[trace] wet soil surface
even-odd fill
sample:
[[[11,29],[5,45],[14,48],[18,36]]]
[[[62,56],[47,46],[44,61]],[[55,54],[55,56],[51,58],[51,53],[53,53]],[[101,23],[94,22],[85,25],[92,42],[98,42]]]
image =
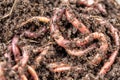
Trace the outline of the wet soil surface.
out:
[[[103,65],[108,59],[115,46],[114,45],[114,40],[111,38],[110,31],[107,29],[102,25],[101,25],[93,19],[92,18],[88,19],[81,15],[83,15],[83,14],[101,17],[107,20],[116,28],[120,31],[120,5],[119,5],[113,0],[98,0],[105,8],[107,12],[107,13],[100,12],[99,10],[95,9],[87,9],[87,7],[86,7],[72,3],[70,3],[70,6],[77,18],[79,20],[83,22],[91,32],[101,32],[105,34],[107,38],[107,40],[109,44],[109,48],[107,52],[107,56],[105,58],[100,64],[96,66],[90,65],[89,61],[92,59],[97,52],[96,48],[88,53],[88,54],[81,57],[78,57],[67,54],[67,53],[64,48],[60,47],[54,40],[51,36],[49,26],[50,28],[49,24],[42,23],[38,21],[37,20],[27,24],[25,26],[18,28],[22,22],[24,22],[28,19],[35,16],[44,16],[50,19],[53,15],[54,9],[59,7],[63,5],[62,1],[58,0],[18,0],[17,4],[14,9],[11,15],[5,18],[0,20],[0,62],[7,61],[5,57],[4,56],[5,53],[9,53],[8,48],[8,47],[11,43],[13,36],[17,35],[21,37],[20,38],[18,44],[20,47],[25,46],[29,46],[30,56],[29,60],[27,64],[30,65],[34,65],[34,59],[40,54],[34,54],[33,51],[35,49],[42,46],[44,46],[48,43],[50,42],[54,43],[50,45],[50,49],[47,54],[42,60],[36,67],[35,70],[40,80],[92,80],[96,79],[92,77],[86,78],[85,76],[89,74],[92,75],[97,76],[98,73]],[[65,15],[64,15],[59,23],[60,27],[60,30],[65,38],[71,40],[75,38],[83,38],[88,35],[85,35],[82,34],[67,21]],[[110,70],[104,77],[99,77],[101,78],[97,80],[120,80],[120,54],[118,54],[116,59]],[[72,70],[60,72],[54,72],[50,71],[47,67],[48,63],[49,64],[53,62],[60,62],[74,66],[82,67],[82,70]],[[34,39],[33,37],[32,39],[24,36],[20,36],[21,33],[22,34],[25,30],[37,31],[41,30],[44,26],[47,27],[48,31],[43,35],[41,37]],[[0,0],[0,17],[1,17],[9,13],[14,2],[14,0]],[[18,72],[12,71],[11,70],[7,65],[4,72],[6,79],[9,80],[20,80]],[[25,75],[27,76],[28,80],[32,80],[32,78],[30,74],[29,75],[27,71],[25,71]],[[11,56],[12,60],[11,64],[14,65],[16,64],[13,55]],[[94,41],[90,44],[94,43],[98,44],[98,41]]]

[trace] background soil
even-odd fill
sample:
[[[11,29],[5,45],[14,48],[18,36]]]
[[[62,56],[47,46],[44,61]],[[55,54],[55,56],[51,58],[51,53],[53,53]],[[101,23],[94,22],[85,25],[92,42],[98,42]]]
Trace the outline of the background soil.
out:
[[[82,57],[78,57],[72,56],[67,54],[63,48],[59,46],[55,43],[54,45],[51,45],[51,48],[48,53],[40,64],[37,68],[36,70],[38,75],[39,75],[40,80],[79,80],[83,78],[86,74],[90,73],[96,75],[98,75],[97,74],[103,65],[103,64],[108,58],[107,56],[105,60],[103,60],[101,64],[97,66],[93,66],[89,65],[88,60],[92,59],[94,55],[96,52],[96,50],[89,52],[89,54]],[[50,18],[53,16],[53,12],[54,8],[61,6],[62,4],[60,0],[21,0],[19,1],[18,1],[16,6],[12,14],[8,17],[4,19],[0,20],[0,61],[3,61],[4,59],[3,54],[7,52],[7,47],[11,42],[12,39],[15,34],[19,35],[20,34],[24,31],[28,29],[32,29],[33,27],[37,28],[34,30],[38,30],[42,28],[42,26],[48,26],[48,28],[49,28],[48,24],[45,24],[37,22],[28,24],[26,26],[19,29],[15,28],[18,26],[23,22],[30,18],[34,16],[44,16]],[[116,2],[112,0],[100,0],[100,4],[101,3],[106,6],[105,7],[107,11],[107,14],[104,14],[96,10],[89,10],[91,11],[86,10],[86,8],[82,6],[75,6],[77,5],[71,3],[71,7],[74,12],[75,13],[77,18],[83,22],[89,29],[92,32],[101,32],[108,36],[109,46],[108,55],[110,55],[110,53],[112,50],[114,46],[114,44],[108,34],[109,34],[109,31],[108,31],[102,26],[95,22],[95,20],[88,20],[81,16],[80,13],[85,14],[96,16],[100,16],[105,18],[117,28],[120,30],[120,6],[116,4]],[[42,46],[51,41],[52,42],[54,42],[50,35],[50,34],[49,30],[44,36],[36,39],[33,39],[22,37],[20,39],[19,45],[30,45],[32,49],[31,50],[35,48],[38,47]],[[58,73],[54,73],[49,70],[46,66],[48,64],[52,62],[62,62],[68,64],[70,64],[72,66],[82,66],[84,70],[82,71],[78,71],[72,70],[74,71],[69,71]],[[62,21],[60,23],[63,27],[60,28],[63,33],[63,36],[68,36],[67,39],[72,39],[77,37],[82,38],[84,38],[85,35],[80,34],[73,26],[64,19],[67,19],[63,17]],[[120,55],[119,53],[114,63],[111,68],[111,70],[104,76],[106,77],[101,80],[107,79],[108,80],[120,80]],[[9,12],[13,4],[14,0],[0,0],[0,17],[1,17]],[[17,80],[19,79],[17,73],[11,74],[10,75],[9,70],[6,74],[7,79],[10,80]],[[35,57],[37,55],[32,54],[32,51],[31,51],[30,60],[27,64],[32,65]],[[28,74],[29,80],[31,80],[30,76]],[[66,27],[66,28],[64,27],[65,25]],[[13,64],[15,64],[14,61]]]

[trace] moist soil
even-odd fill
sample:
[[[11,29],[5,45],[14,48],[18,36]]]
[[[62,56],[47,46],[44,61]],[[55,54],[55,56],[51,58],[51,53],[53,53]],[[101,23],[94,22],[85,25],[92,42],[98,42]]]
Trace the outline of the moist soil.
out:
[[[107,38],[107,40],[109,44],[109,48],[107,52],[107,54],[104,60],[98,65],[94,66],[89,63],[93,58],[99,48],[97,48],[89,52],[88,54],[81,57],[78,57],[67,54],[67,53],[64,48],[60,47],[54,40],[51,36],[49,26],[50,28],[49,24],[42,23],[36,20],[25,25],[25,26],[18,28],[22,22],[24,22],[30,18],[36,16],[42,16],[50,18],[52,17],[54,12],[55,8],[58,8],[63,5],[62,0],[18,0],[18,1],[11,15],[5,18],[0,20],[0,61],[7,61],[4,56],[5,53],[9,52],[8,47],[11,43],[12,38],[16,35],[20,36],[20,38],[18,44],[20,47],[29,45],[30,47],[30,56],[29,60],[27,64],[30,65],[34,65],[34,59],[39,55],[33,53],[33,50],[39,47],[44,46],[48,43],[50,42],[54,43],[50,45],[50,49],[47,54],[35,69],[40,80],[95,80],[94,76],[98,76],[97,75],[103,65],[108,59],[115,46],[114,45],[114,41],[111,36],[109,30],[107,29],[102,25],[101,25],[93,19],[92,18],[88,19],[81,15],[83,14],[101,17],[107,20],[116,28],[120,31],[120,5],[119,5],[113,0],[99,0],[99,4],[100,3],[105,6],[107,13],[100,12],[98,9],[90,9],[88,10],[85,6],[77,5],[73,3],[70,3],[70,6],[74,13],[76,18],[84,23],[91,32],[101,32],[105,34]],[[75,38],[83,38],[89,35],[84,35],[81,33],[76,29],[66,20],[66,16],[64,14],[63,16],[60,22],[59,21],[60,30],[63,36],[67,39],[72,40]],[[110,69],[110,70],[104,77],[100,76],[100,78],[96,80],[120,80],[120,55],[119,53],[114,63]],[[53,62],[62,62],[69,65],[74,66],[82,67],[82,70],[72,70],[60,72],[54,72],[50,71],[47,67],[48,63],[49,64]],[[33,37],[32,39],[21,35],[25,30],[37,31],[41,30],[44,26],[47,27],[48,31],[43,35],[41,37],[34,39]],[[14,2],[14,0],[0,0],[0,17],[1,17],[9,13]],[[6,65],[5,76],[8,80],[20,80],[18,73],[19,72],[11,71]],[[32,80],[32,77],[29,75],[27,71],[25,71],[26,77],[27,75],[28,80]],[[11,64],[15,65],[15,62],[13,56],[10,56],[13,58]],[[99,44],[99,42],[98,41],[94,41],[89,44],[92,44],[94,43]],[[85,76],[88,75],[88,77]]]

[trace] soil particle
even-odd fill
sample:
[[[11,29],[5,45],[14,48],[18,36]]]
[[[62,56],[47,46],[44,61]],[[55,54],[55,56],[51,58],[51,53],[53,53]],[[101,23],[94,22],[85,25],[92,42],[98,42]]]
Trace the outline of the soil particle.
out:
[[[45,46],[46,44],[50,42],[55,42],[49,46],[51,46],[50,50],[48,50],[47,55],[44,56],[42,60],[36,68],[35,70],[40,80],[120,80],[120,55],[119,53],[116,59],[110,70],[104,77],[100,78],[101,79],[95,77],[98,73],[103,65],[108,59],[110,55],[113,51],[115,46],[114,41],[111,36],[110,32],[104,25],[100,25],[94,18],[91,18],[87,19],[84,15],[92,16],[97,17],[101,17],[110,22],[113,26],[119,30],[120,30],[120,5],[119,5],[113,0],[97,0],[100,2],[99,3],[103,4],[107,12],[108,13],[103,13],[101,12],[97,9],[76,5],[75,3],[70,3],[70,6],[77,19],[83,23],[89,29],[91,33],[96,32],[100,32],[104,34],[107,38],[109,48],[106,55],[104,60],[98,65],[96,66],[90,65],[89,61],[90,62],[93,59],[96,54],[99,47],[98,45],[96,49],[89,52],[89,53],[81,57],[72,56],[68,54],[67,53],[64,48],[60,47],[54,40],[51,36],[49,23],[48,24],[42,23],[36,20],[36,21],[31,22],[20,28],[16,28],[23,22],[35,16],[44,16],[50,18],[52,17],[54,12],[55,8],[62,6],[61,0],[19,0],[15,8],[10,16],[6,18],[0,20],[0,61],[4,61],[6,60],[4,56],[3,56],[7,51],[8,53],[7,46],[11,44],[11,41],[14,35],[19,35],[20,39],[18,44],[21,48],[25,45],[29,45],[31,50],[30,51],[30,57],[28,63],[28,65],[34,65],[34,62],[35,58],[40,54],[36,54],[32,51],[37,48]],[[72,40],[76,38],[83,39],[89,35],[84,35],[77,30],[77,29],[73,27],[71,23],[69,23],[64,14],[60,22],[58,23],[60,27],[60,30],[64,38],[67,39]],[[52,72],[45,66],[53,62],[63,62],[72,66],[76,66],[84,68],[80,71],[78,70],[73,70],[57,73]],[[21,36],[22,33],[27,30],[33,31],[37,31],[41,30],[43,26],[46,26],[48,29],[47,33],[41,37],[34,39],[28,38],[24,36]],[[0,0],[0,17],[4,16],[5,15],[10,11],[13,4],[14,0]],[[18,71],[13,71],[6,67],[5,76],[8,80],[19,80],[19,76]],[[32,80],[31,76],[29,75],[27,71],[25,71],[25,75],[26,73],[28,80]],[[95,40],[89,44],[95,43],[99,45],[99,41]],[[12,65],[17,63],[15,63],[16,62],[12,60]],[[83,47],[79,48],[77,49],[82,49]],[[84,47],[85,48],[89,46],[84,46]]]

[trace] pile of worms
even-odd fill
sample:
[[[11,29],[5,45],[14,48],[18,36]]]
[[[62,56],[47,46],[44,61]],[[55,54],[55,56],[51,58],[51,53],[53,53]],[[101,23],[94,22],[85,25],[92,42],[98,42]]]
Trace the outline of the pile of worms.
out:
[[[80,57],[87,54],[88,53],[94,49],[98,48],[97,47],[96,43],[91,44],[85,49],[77,49],[73,47],[70,46],[73,45],[76,47],[81,47],[86,45],[92,42],[94,42],[94,40],[98,40],[99,45],[98,50],[98,51],[94,57],[90,62],[91,65],[98,65],[102,62],[101,61],[105,59],[104,56],[106,56],[109,48],[109,44],[107,38],[107,37],[104,33],[100,32],[91,32],[88,28],[88,27],[84,25],[85,24],[81,22],[83,21],[79,21],[72,10],[69,3],[73,3],[77,5],[83,5],[89,9],[90,9],[94,8],[99,10],[102,13],[107,13],[107,12],[103,5],[93,0],[63,0],[64,4],[62,6],[55,8],[53,14],[51,18],[43,17],[45,16],[35,16],[22,23],[21,24],[19,27],[20,28],[25,25],[36,20],[43,23],[46,23],[49,27],[45,26],[40,30],[37,32],[32,32],[29,30],[24,31],[22,34],[18,35],[14,35],[11,42],[8,46],[8,48],[7,48],[9,52],[4,54],[4,56],[7,60],[8,61],[0,62],[0,80],[6,80],[5,73],[6,70],[5,65],[14,71],[17,71],[21,80],[30,80],[26,77],[25,72],[27,69],[27,73],[34,79],[32,80],[39,80],[38,74],[37,73],[35,69],[36,69],[36,65],[40,65],[39,63],[41,62],[43,57],[46,56],[50,47],[51,46],[47,45],[44,47],[42,47],[33,51],[39,53],[39,55],[35,58],[34,65],[28,65],[28,62],[30,58],[30,46],[26,45],[19,46],[18,44],[20,36],[20,35],[24,36],[23,35],[29,38],[34,38],[36,39],[40,37],[41,36],[45,35],[46,32],[49,31],[51,37],[57,45],[65,49],[65,50],[68,54],[72,56],[76,56]],[[81,14],[84,18],[88,19],[92,18],[101,25],[104,25],[105,28],[110,31],[110,35],[114,41],[114,46],[115,46],[108,59],[101,68],[97,75],[106,75],[108,71],[109,71],[115,60],[118,54],[119,49],[120,45],[119,40],[119,33],[118,29],[113,26],[110,22],[101,17],[95,17],[85,14]],[[67,21],[82,34],[86,35],[86,37],[79,39],[77,39],[69,40],[65,38],[60,30],[60,25],[57,23],[61,22],[63,15],[65,15]],[[52,72],[62,72],[67,71],[73,69],[71,70],[78,69],[82,69],[79,67],[75,66],[71,66],[68,64],[67,64],[60,62],[55,62],[47,65],[47,68]],[[12,62],[10,62],[14,60],[15,64],[12,64]]]

